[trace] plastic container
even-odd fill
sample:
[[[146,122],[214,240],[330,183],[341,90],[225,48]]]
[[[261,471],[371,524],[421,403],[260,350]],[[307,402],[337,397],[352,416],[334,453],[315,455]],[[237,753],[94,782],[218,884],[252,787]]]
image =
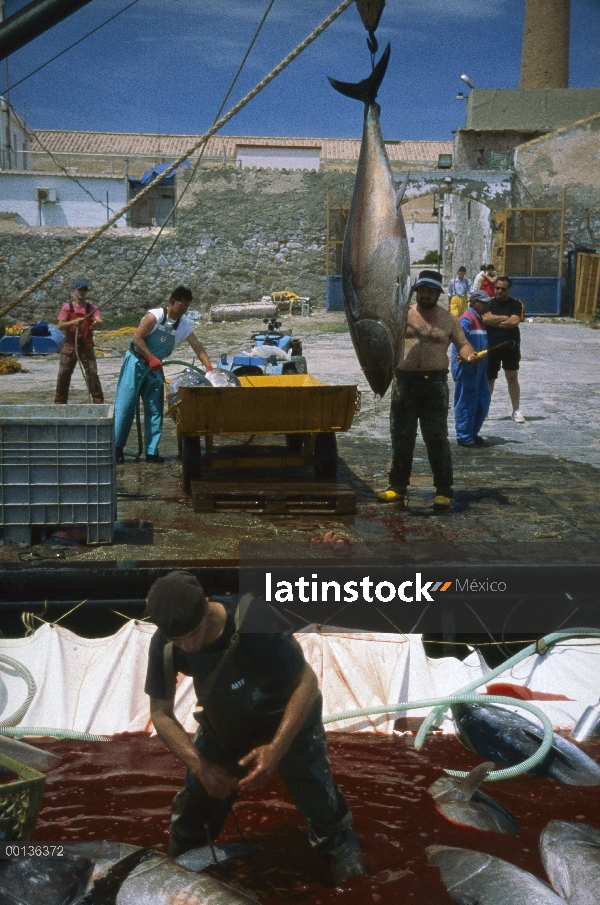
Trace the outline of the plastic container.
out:
[[[342,279],[341,275],[328,275],[326,278],[326,311],[344,311],[344,301],[342,289]]]
[[[116,513],[116,480],[113,407],[109,405],[0,405],[0,525],[3,529],[5,542],[31,542],[31,527],[38,526],[69,527],[86,526],[88,544],[112,544],[114,537],[114,521]]]
[[[0,841],[12,841],[27,842],[35,826],[40,808],[45,782],[45,775],[0,753],[0,766],[17,775],[18,779],[0,785]]]

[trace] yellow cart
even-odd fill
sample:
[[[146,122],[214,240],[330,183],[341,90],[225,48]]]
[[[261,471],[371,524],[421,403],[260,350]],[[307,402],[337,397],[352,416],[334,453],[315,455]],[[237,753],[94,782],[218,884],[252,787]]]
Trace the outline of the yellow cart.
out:
[[[356,385],[326,385],[310,375],[279,375],[275,376],[240,376],[241,387],[179,387],[177,403],[168,409],[177,426],[182,458],[184,492],[190,493],[190,481],[200,479],[202,468],[296,467],[310,465],[314,467],[316,477],[331,480],[337,478],[337,455],[336,432],[350,430],[355,413],[360,409],[360,392]],[[258,434],[282,434],[286,436],[286,448],[280,455],[267,457],[248,455],[248,444],[232,458],[213,457],[213,437],[231,435],[254,435]],[[205,437],[205,458],[201,456],[200,437]]]

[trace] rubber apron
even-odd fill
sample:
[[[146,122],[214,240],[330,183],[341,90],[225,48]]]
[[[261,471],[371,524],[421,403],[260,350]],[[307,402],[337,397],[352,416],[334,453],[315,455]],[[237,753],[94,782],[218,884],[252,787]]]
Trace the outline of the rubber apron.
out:
[[[115,446],[122,448],[127,445],[127,439],[135,416],[136,398],[136,391],[141,379],[148,368],[148,364],[129,351],[124,356],[115,397]],[[145,382],[141,393],[144,410],[144,421],[146,454],[157,455],[162,431],[164,402],[164,378],[161,372],[152,372]],[[159,327],[144,339],[152,355],[162,360],[171,354],[175,346],[175,331],[166,332]]]

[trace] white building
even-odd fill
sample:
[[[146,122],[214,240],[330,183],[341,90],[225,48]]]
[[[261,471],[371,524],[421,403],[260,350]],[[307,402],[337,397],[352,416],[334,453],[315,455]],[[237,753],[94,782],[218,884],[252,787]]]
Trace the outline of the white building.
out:
[[[33,226],[97,227],[104,223],[127,203],[127,180],[122,176],[67,175],[58,173],[28,172],[11,170],[0,172],[0,212],[15,215],[16,222],[22,225]],[[125,225],[125,218],[121,218],[116,225]]]
[[[4,97],[0,97],[0,170],[7,170],[15,169],[28,170],[31,165],[30,151],[33,134],[24,122],[8,103]]]

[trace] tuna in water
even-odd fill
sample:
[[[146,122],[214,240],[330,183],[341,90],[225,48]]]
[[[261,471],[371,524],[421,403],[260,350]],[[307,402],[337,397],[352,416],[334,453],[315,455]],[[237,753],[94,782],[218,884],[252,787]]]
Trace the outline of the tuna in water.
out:
[[[527,872],[501,859],[485,853],[467,849],[435,845],[427,847],[426,852],[429,863],[440,870],[441,878],[452,899],[459,905],[565,905],[564,901],[543,882]]]
[[[502,708],[472,704],[457,704],[451,708],[459,739],[466,747],[490,761],[507,766],[519,764],[531,756],[539,749],[544,733],[543,728],[525,717]],[[572,785],[600,785],[600,767],[574,744],[558,735],[554,734],[552,747],[543,762],[530,771],[531,775],[550,779]]]
[[[543,863],[553,888],[571,905],[597,905],[600,900],[600,830],[585,824],[576,824],[560,820],[553,820],[544,829],[540,838],[540,850]]]
[[[256,905],[257,899],[234,884],[201,872],[213,860],[210,848],[191,851],[175,860],[152,850],[122,844],[119,861],[110,857],[93,859],[69,855],[64,858],[35,858],[5,861],[0,860],[0,905],[176,905]],[[218,861],[240,856],[240,844],[231,846],[223,846],[216,849]],[[91,849],[101,847],[99,843],[91,845]]]
[[[406,230],[400,206],[405,188],[396,189],[381,132],[379,120],[380,108],[375,99],[387,68],[390,52],[389,44],[369,78],[357,84],[329,80],[333,87],[344,95],[362,101],[365,105],[363,133],[354,189],[343,245],[342,270],[342,286],[349,329],[359,363],[371,388],[376,394],[383,396],[391,383],[397,362],[403,351],[410,290],[410,265]]]
[[[459,825],[484,831],[492,831],[515,835],[517,831],[517,824],[513,815],[493,798],[479,790],[479,785],[496,765],[492,763],[486,762],[473,769],[467,777],[461,779],[448,776],[439,778],[428,790],[435,803],[436,810],[452,823]]]

